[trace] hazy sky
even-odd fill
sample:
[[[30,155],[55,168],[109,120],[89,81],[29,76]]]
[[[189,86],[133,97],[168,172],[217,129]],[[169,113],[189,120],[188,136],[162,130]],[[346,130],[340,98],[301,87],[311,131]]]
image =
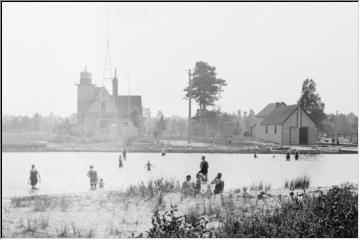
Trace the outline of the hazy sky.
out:
[[[94,83],[102,84],[106,43],[107,8],[109,12],[110,28],[110,43],[112,66],[118,68],[119,94],[127,94],[128,74],[130,70],[130,93],[142,95],[143,106],[151,108],[153,116],[161,109],[166,116],[175,115],[187,116],[187,102],[183,98],[188,79],[186,69],[193,67],[196,61],[205,61],[217,68],[218,76],[226,80],[228,84],[224,89],[221,100],[217,103],[223,111],[232,112],[253,109],[258,113],[268,102],[283,101],[293,105],[299,97],[302,83],[306,78],[313,78],[317,84],[317,89],[325,105],[325,112],[353,112],[358,114],[358,3],[327,3],[2,3],[2,100],[3,114],[32,115],[36,112],[66,115],[76,112],[76,82],[85,65],[92,74]]]

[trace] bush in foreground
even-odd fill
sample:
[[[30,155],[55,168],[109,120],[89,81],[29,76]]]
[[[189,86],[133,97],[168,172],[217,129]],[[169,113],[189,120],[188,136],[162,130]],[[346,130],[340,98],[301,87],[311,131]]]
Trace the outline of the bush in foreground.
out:
[[[250,215],[242,213],[236,215],[231,211],[223,218],[215,219],[223,224],[214,233],[210,233],[206,227],[207,221],[202,217],[186,216],[174,217],[175,208],[161,216],[157,210],[154,214],[152,222],[153,226],[148,233],[148,237],[209,237],[213,236],[227,238],[278,237],[285,238],[308,238],[312,237],[325,238],[353,238],[358,237],[358,194],[353,191],[353,186],[346,185],[340,187],[336,186],[330,189],[326,195],[322,195],[315,197],[304,195],[303,201],[296,199],[282,202],[272,213],[268,212],[258,212]]]

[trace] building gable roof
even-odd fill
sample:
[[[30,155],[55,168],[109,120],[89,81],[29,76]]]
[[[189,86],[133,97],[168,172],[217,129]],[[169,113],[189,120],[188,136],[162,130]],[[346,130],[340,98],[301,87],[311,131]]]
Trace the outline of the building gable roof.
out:
[[[283,102],[274,102],[276,103],[271,103],[269,104],[258,113],[257,112],[256,117],[265,117],[267,116],[272,112],[278,107],[283,105],[287,105]]]
[[[117,97],[117,106],[120,113],[121,118],[129,118],[129,100],[130,102],[130,115],[133,111],[137,111],[141,116],[142,114],[142,101],[141,96],[132,96],[122,95]]]
[[[130,96],[125,95],[121,96],[117,96],[117,107],[121,118],[129,118],[129,100],[130,102],[130,115],[133,111],[137,111],[141,116],[142,114],[142,105],[141,96]],[[83,114],[87,112],[92,104],[93,104],[97,101],[99,101],[100,97],[101,90],[102,88],[106,97],[112,97],[112,95],[110,95],[105,87],[95,87],[95,92],[93,98],[89,101],[88,105],[84,108]]]
[[[278,107],[269,114],[261,123],[261,125],[271,125],[282,124],[298,107],[297,103],[293,105],[283,105]]]

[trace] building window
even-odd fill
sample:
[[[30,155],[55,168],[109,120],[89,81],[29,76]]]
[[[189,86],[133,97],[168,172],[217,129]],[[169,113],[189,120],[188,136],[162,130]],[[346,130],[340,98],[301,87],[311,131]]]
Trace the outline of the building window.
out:
[[[277,134],[277,127],[278,126],[274,125],[274,133]]]
[[[106,103],[105,102],[101,102],[101,111],[105,111],[106,109]]]
[[[267,135],[268,131],[268,126],[266,124],[265,128],[265,132]]]

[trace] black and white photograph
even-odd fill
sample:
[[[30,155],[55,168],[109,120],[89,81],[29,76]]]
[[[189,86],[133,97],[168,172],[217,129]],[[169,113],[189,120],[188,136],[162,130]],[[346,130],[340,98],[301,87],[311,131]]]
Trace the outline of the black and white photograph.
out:
[[[341,2],[104,2],[21,2],[1,1],[1,106],[2,112],[1,139],[1,238],[358,238],[358,204],[359,165],[358,144],[359,82],[359,5],[357,1]]]

